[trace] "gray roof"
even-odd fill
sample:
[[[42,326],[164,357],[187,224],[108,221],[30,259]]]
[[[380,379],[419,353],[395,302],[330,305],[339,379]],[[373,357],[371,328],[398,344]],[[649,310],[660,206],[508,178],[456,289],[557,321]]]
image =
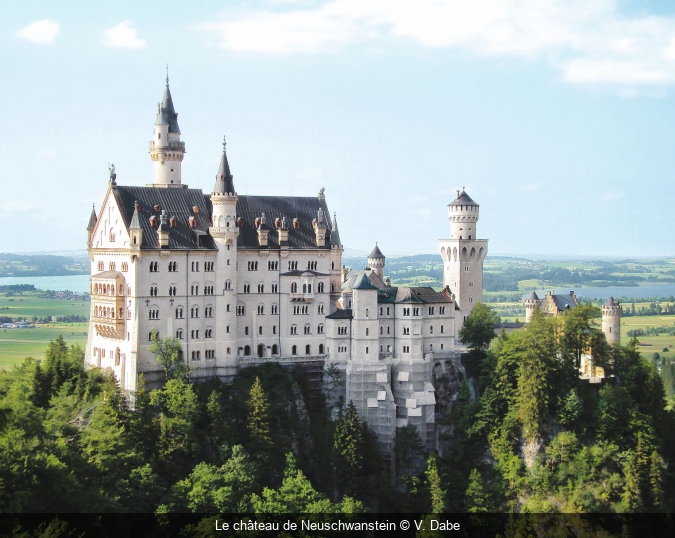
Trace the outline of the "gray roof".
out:
[[[378,288],[374,285],[371,282],[368,275],[364,271],[356,278],[353,284],[352,289],[359,290],[377,290]]]
[[[328,217],[329,213],[325,200],[316,197],[258,196],[253,196],[239,195],[236,207],[237,217],[241,217],[243,222],[237,241],[237,247],[241,249],[260,249],[255,221],[265,212],[267,223],[274,223],[276,219],[286,217],[289,224],[288,237],[288,247],[298,249],[321,249],[330,250],[332,242],[331,230],[333,226]],[[319,208],[323,210],[326,220],[326,239],[324,247],[317,247],[313,221],[317,217]],[[268,249],[279,249],[279,235],[276,227],[272,226],[268,236]],[[299,226],[296,230],[292,224],[297,217]]]
[[[161,210],[166,210],[168,218],[176,217],[176,228],[170,228],[169,235],[169,249],[177,249],[212,250],[216,249],[215,243],[208,233],[211,211],[210,201],[199,189],[140,187],[118,186],[112,190],[119,204],[121,214],[128,229],[133,225],[137,225],[143,232],[143,237],[141,249],[159,249],[157,229],[150,225],[150,217],[155,216],[159,225]],[[191,228],[189,224],[189,217],[195,217],[196,228]],[[133,209],[136,201],[139,207]],[[199,212],[193,211],[196,206]],[[159,210],[155,210],[155,206],[159,206]]]
[[[615,306],[619,304],[619,301],[614,299],[612,296],[610,296],[605,303],[606,306]]]
[[[280,272],[280,276],[302,276],[306,274],[310,274],[314,276],[329,276],[329,274],[323,273],[317,271],[311,270],[294,270],[281,273]]]
[[[367,274],[370,283],[379,289],[385,288],[386,286],[376,273],[369,268],[361,270],[350,270],[347,274],[344,282],[341,287],[341,289],[348,290],[354,288],[358,279],[364,274]]]
[[[97,222],[97,217],[96,213],[95,208],[96,207],[92,206],[92,211],[87,228],[88,231],[92,231],[95,227]]]
[[[167,81],[161,105],[161,110],[166,122],[169,124],[169,132],[180,134],[180,130],[177,121],[177,114],[175,111],[167,78]]]
[[[157,116],[155,124],[156,126],[167,125],[169,124],[165,111],[164,111],[161,106],[159,102],[158,105]]]
[[[339,309],[334,312],[326,317],[328,319],[351,319],[353,318],[352,313],[352,309]]]
[[[474,206],[478,207],[480,204],[475,203],[467,193],[463,189],[455,200],[448,205],[453,206]]]
[[[385,259],[385,257],[376,244],[376,245],[369,255],[368,258],[383,259]]]
[[[534,290],[528,299],[528,300],[533,301],[539,301],[539,297],[537,295],[535,291]]]
[[[562,311],[568,308],[574,308],[578,305],[574,300],[573,296],[570,293],[565,295],[552,295],[553,300],[555,303],[557,308]]]
[[[224,138],[223,141],[223,150],[219,167],[213,191],[217,193],[234,193],[235,191],[233,183],[233,177],[231,173],[226,153],[226,143]]]

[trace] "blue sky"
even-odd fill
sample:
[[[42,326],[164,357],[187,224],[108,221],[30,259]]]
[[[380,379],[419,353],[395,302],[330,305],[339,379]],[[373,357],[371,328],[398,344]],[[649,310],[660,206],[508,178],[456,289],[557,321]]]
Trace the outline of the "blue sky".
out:
[[[481,206],[478,235],[489,239],[491,253],[610,255],[628,256],[673,255],[675,155],[675,7],[666,2],[619,2],[611,0],[534,1],[334,0],[328,2],[271,0],[255,2],[31,2],[6,2],[0,25],[0,118],[1,130],[0,251],[66,250],[84,248],[86,223],[93,203],[100,204],[107,186],[108,162],[115,162],[119,184],[146,184],[153,180],[147,149],[168,61],[172,93],[187,151],[182,181],[210,192],[217,169],[223,135],[227,136],[229,158],[239,194],[314,195],[324,186],[330,210],[336,212],[346,247],[368,253],[376,241],[386,255],[437,252],[437,239],[450,235],[445,208],[462,185]]]

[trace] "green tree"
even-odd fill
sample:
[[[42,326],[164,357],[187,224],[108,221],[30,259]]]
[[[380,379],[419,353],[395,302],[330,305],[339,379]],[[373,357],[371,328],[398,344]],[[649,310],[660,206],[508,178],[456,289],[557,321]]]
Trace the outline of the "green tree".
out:
[[[469,484],[465,493],[465,508],[468,513],[475,513],[488,512],[488,497],[484,489],[481,475],[477,469],[472,469],[472,470],[469,476]]]
[[[424,447],[420,436],[416,426],[412,424],[396,429],[396,434],[394,451],[396,459],[396,468],[399,476],[410,474],[416,460],[422,456],[424,452]]]
[[[445,512],[445,499],[446,491],[442,489],[442,483],[437,466],[436,456],[435,453],[431,453],[427,460],[427,467],[425,472],[431,501],[431,513],[438,514]]]
[[[476,303],[470,314],[464,322],[459,333],[459,338],[461,342],[474,349],[486,350],[494,336],[495,338],[494,326],[501,322],[500,318],[491,307],[483,303]]]
[[[356,408],[351,400],[345,412],[341,410],[335,425],[335,429],[333,441],[332,466],[338,490],[342,495],[355,496],[363,491],[360,487],[362,483],[364,436]]]
[[[260,377],[256,377],[255,381],[252,386],[249,393],[248,406],[249,412],[247,426],[250,438],[250,448],[253,454],[264,459],[268,456],[272,446],[272,440],[270,434],[270,428],[268,411],[269,405],[266,395],[260,381]]]
[[[163,367],[165,375],[166,382],[171,378],[186,378],[189,370],[184,361],[181,343],[179,339],[167,336],[165,336],[161,339],[158,339],[156,331],[152,331],[153,336],[151,343],[148,347],[148,351],[156,355],[157,362]]]
[[[244,512],[249,511],[251,507],[251,497],[257,488],[255,477],[256,469],[254,464],[242,446],[237,445],[232,448],[231,455],[223,465],[219,467],[202,462],[196,465],[188,477],[176,483],[171,489],[168,500],[161,508],[161,512],[182,511],[188,511],[194,513],[221,513]]]
[[[573,425],[578,419],[583,411],[583,402],[578,393],[576,388],[572,388],[567,395],[559,411],[558,418],[560,423],[567,426]]]

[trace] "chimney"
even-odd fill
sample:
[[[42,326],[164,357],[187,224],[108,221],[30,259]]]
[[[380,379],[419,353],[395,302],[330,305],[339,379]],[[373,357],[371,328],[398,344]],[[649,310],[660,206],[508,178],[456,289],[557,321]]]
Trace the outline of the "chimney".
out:
[[[166,210],[162,210],[160,217],[160,224],[157,231],[158,235],[159,243],[159,247],[163,249],[169,247],[169,233],[170,227],[168,222],[168,218]]]
[[[260,218],[256,220],[258,235],[259,245],[262,247],[268,247],[268,242],[270,227],[266,223],[266,217],[264,211]]]

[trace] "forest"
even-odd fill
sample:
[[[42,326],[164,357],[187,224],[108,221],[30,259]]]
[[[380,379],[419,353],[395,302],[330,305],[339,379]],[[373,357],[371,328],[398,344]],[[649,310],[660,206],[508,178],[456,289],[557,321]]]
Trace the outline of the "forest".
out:
[[[599,310],[592,306],[581,306],[556,319],[536,313],[526,330],[495,336],[492,327],[498,317],[487,305],[477,304],[460,333],[471,349],[464,361],[469,374],[461,383],[455,402],[440,420],[440,452],[424,455],[415,427],[399,428],[393,456],[396,472],[353,406],[342,402],[329,409],[325,396],[313,395],[301,369],[288,372],[275,364],[245,369],[230,383],[214,380],[195,384],[174,340],[155,341],[151,348],[166,373],[162,389],[138,391],[132,402],[121,393],[111,373],[97,369],[83,370],[83,351],[60,338],[49,343],[43,360],[29,358],[0,374],[0,512],[258,513],[510,513],[637,513],[672,512],[675,495],[675,415],[667,406],[658,362],[643,358],[636,350],[636,339],[624,347],[609,346],[598,326]],[[577,376],[581,357],[589,349],[608,376],[602,384],[590,384]],[[334,390],[329,371],[323,392]]]

